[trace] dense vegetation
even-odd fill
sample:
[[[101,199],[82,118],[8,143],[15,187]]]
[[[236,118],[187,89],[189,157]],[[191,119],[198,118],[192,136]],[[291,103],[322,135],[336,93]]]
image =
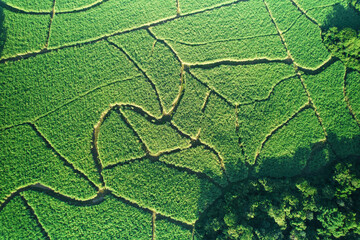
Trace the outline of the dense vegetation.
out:
[[[332,0],[152,0],[42,0],[0,0],[0,239],[192,239],[358,239],[360,235],[360,204],[360,122],[359,21],[358,1]]]

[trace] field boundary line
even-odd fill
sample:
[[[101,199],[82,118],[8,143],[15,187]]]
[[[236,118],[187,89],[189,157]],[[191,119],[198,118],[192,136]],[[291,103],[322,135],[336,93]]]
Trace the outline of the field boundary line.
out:
[[[193,223],[186,221],[180,220],[176,218],[169,216],[161,212],[157,211],[154,209],[144,206],[143,206],[135,201],[136,200],[119,195],[116,194],[116,191],[110,188],[106,190],[108,190],[109,194],[120,200],[124,203],[141,210],[151,213],[156,212],[156,215],[162,218],[169,220],[178,224],[182,226],[185,225],[189,227],[193,227]]]
[[[261,102],[263,102],[269,100],[271,96],[272,96],[274,92],[276,87],[282,83],[289,80],[297,77],[298,76],[297,74],[293,74],[293,75],[285,77],[280,80],[273,85],[268,93],[268,94],[265,98],[257,99],[252,100],[254,101],[249,102],[245,102],[237,104],[237,107],[245,106],[255,104]]]
[[[50,19],[48,27],[48,33],[45,46],[43,47],[46,49],[48,47],[51,35],[51,28],[53,20],[55,16],[55,12],[56,0],[53,0],[52,12],[50,14],[51,18],[50,16]]]
[[[229,100],[224,96],[217,91],[218,90],[211,86],[210,85],[199,78],[193,73],[190,70],[188,71],[192,78],[193,78],[197,81],[202,85],[212,92],[212,93],[216,95],[221,99],[227,103],[230,107],[235,107],[236,105]]]
[[[41,192],[45,193],[59,200],[64,202],[77,203],[81,203],[84,205],[91,205],[97,203],[99,203],[104,194],[102,190],[98,190],[97,194],[92,196],[91,198],[83,199],[77,199],[73,196],[69,196],[60,192],[56,191],[50,187],[47,186],[39,182],[34,182],[36,183],[29,184],[18,188],[14,191],[9,194],[5,199],[1,199],[0,208],[0,213],[3,209],[13,198],[17,196],[22,192],[24,192],[30,190]],[[80,205],[82,204],[78,204],[76,205]],[[72,204],[75,205],[77,204]]]
[[[251,36],[235,38],[226,39],[222,39],[205,42],[190,42],[178,40],[170,38],[158,38],[158,40],[165,41],[169,41],[177,43],[184,45],[191,46],[191,47],[207,45],[217,43],[227,42],[236,41],[240,41],[250,39],[266,37],[273,36],[278,36],[277,33],[276,33],[267,34]]]
[[[80,94],[61,105],[45,113],[38,116],[33,119],[23,121],[19,123],[12,125],[5,126],[0,129],[0,132],[9,129],[23,125],[30,124],[34,123],[43,118],[70,104],[92,93],[105,87],[107,87],[117,83],[129,81],[137,78],[143,76],[139,74],[133,76],[126,78],[114,81],[99,85],[91,89]]]
[[[23,9],[12,5],[13,4],[6,3],[1,0],[0,1],[0,7],[4,8],[12,12],[17,13],[25,14],[36,15],[51,15],[52,10],[46,11],[36,11]]]
[[[159,90],[158,90],[156,85],[153,81],[148,75],[141,65],[141,64],[136,61],[122,46],[120,46],[107,38],[104,40],[111,46],[112,46],[118,50],[125,55],[126,58],[134,65],[136,69],[138,69],[149,83],[154,91],[157,99],[158,100],[160,109],[163,114],[164,111],[164,106],[162,101],[160,97]]]
[[[272,136],[281,129],[285,126],[293,119],[298,116],[301,112],[305,111],[305,110],[313,108],[313,106],[308,102],[303,105],[287,119],[269,132],[265,137],[258,148],[257,149],[255,154],[254,161],[249,164],[251,164],[253,165],[257,164],[257,159],[258,161],[259,156],[265,145]]]
[[[57,150],[54,146],[45,136],[38,128],[35,123],[28,123],[28,124],[37,135],[52,151],[65,165],[66,166],[70,167],[74,172],[78,174],[82,177],[87,181],[88,181],[93,188],[97,190],[99,189],[97,185],[82,171],[74,166],[72,162],[70,161]]]
[[[92,44],[106,39],[106,38],[115,36],[147,28],[155,26],[164,24],[177,19],[195,15],[210,11],[212,10],[230,6],[239,2],[246,1],[248,0],[236,0],[234,1],[228,2],[212,6],[204,9],[196,10],[192,12],[178,15],[174,15],[166,18],[160,19],[146,23],[137,26],[124,29],[111,33],[77,42],[73,42],[67,43],[63,45],[52,47],[48,47],[47,49],[43,49],[36,51],[21,53],[16,54],[12,56],[4,58],[0,58],[0,64],[2,63],[24,59],[53,51],[69,48],[82,45]],[[46,13],[50,15],[50,12]],[[0,0],[0,4],[2,3]]]
[[[252,65],[264,63],[273,63],[271,62],[280,63],[284,63],[289,65],[292,64],[292,60],[288,58],[276,58],[272,59],[268,58],[264,57],[266,58],[243,59],[239,60],[233,59],[220,59],[212,61],[201,62],[189,63],[184,63],[190,68],[203,68],[207,69],[210,68],[214,68],[221,65],[231,65],[235,66],[242,65]]]
[[[356,116],[352,108],[350,103],[349,98],[347,95],[347,81],[347,77],[350,69],[346,67],[346,68],[343,79],[343,89],[344,101],[346,102],[349,112],[352,117],[357,123],[360,129],[360,122],[358,118]]]
[[[307,12],[308,11],[306,11],[302,8],[300,6],[296,1],[292,0],[289,1],[299,10],[297,11],[299,11],[303,14],[301,15],[305,15],[306,18],[314,24],[317,25],[320,29],[320,26],[318,22],[313,18],[308,15]]]
[[[31,214],[35,220],[45,238],[46,239],[50,240],[51,239],[50,236],[44,227],[39,218],[34,209],[28,202],[25,197],[20,194],[19,195],[19,196],[22,200],[27,209],[31,212]]]

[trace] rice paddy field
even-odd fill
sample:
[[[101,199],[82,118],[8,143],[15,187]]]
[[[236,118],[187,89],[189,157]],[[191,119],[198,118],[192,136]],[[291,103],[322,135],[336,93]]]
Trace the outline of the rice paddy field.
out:
[[[327,28],[347,24],[360,30],[360,13],[343,0],[169,0],[0,0],[0,239],[147,239],[151,240],[254,239],[360,239],[360,181],[357,165],[360,161],[360,72],[348,66],[325,46],[322,35]],[[325,171],[333,168],[334,176],[328,182]],[[240,205],[232,204],[233,199],[243,199]],[[218,216],[215,211],[229,211]]]

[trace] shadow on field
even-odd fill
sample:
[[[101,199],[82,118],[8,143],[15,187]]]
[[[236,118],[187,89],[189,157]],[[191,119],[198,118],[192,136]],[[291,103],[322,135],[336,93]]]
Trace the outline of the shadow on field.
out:
[[[195,225],[195,239],[213,240],[252,239],[322,239],[326,236],[340,234],[345,234],[342,239],[357,239],[359,233],[355,228],[356,224],[360,227],[358,219],[339,220],[341,227],[337,228],[328,222],[327,218],[335,218],[339,215],[349,216],[360,211],[360,204],[358,200],[360,196],[360,135],[350,138],[339,138],[336,134],[329,132],[328,143],[321,142],[310,145],[311,154],[309,148],[300,148],[294,153],[293,158],[283,157],[262,160],[267,163],[261,175],[257,174],[252,174],[247,178],[238,182],[232,183],[224,189],[222,196],[203,212]],[[326,208],[336,212],[336,216],[328,215]],[[336,196],[339,191],[343,194],[348,194],[346,198]],[[338,151],[345,157],[339,158]],[[276,168],[281,172],[276,176]],[[302,160],[306,160],[302,163],[295,163]],[[285,167],[288,172],[281,170]],[[269,175],[265,175],[268,170]]]
[[[4,23],[5,15],[3,11],[3,9],[4,8],[0,7],[0,57],[2,56],[2,52],[5,44],[6,38],[6,30],[3,24]]]
[[[333,9],[329,15],[327,16],[323,26],[323,31],[325,31],[333,27],[337,27],[339,31],[345,28],[351,28],[355,30],[360,30],[360,12],[355,9],[351,7],[345,7],[342,5],[338,4],[333,6]]]

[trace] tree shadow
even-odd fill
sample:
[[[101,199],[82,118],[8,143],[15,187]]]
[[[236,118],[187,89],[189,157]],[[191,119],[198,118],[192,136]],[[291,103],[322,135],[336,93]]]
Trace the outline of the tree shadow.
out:
[[[195,233],[196,239],[216,240],[221,239],[314,239],[325,237],[317,234],[332,234],[328,231],[335,231],[332,226],[326,227],[321,220],[324,215],[324,209],[333,209],[346,216],[359,212],[360,206],[357,200],[360,195],[360,135],[350,138],[339,138],[336,134],[329,132],[328,141],[312,144],[307,148],[300,148],[294,153],[292,158],[284,157],[265,159],[260,173],[250,169],[249,177],[240,181],[231,184],[223,189],[222,196],[212,203],[201,215],[195,226]],[[342,198],[335,195],[344,187],[338,184],[343,183],[354,190],[347,198]],[[340,158],[336,151],[350,145],[354,147],[349,149],[347,155]],[[357,239],[358,235],[349,227],[346,237],[339,239]],[[341,171],[340,165],[349,167],[349,172]],[[352,184],[359,179],[359,185],[355,191]],[[335,179],[337,173],[342,179],[337,183]]]
[[[4,25],[5,15],[2,7],[0,7],[0,57],[2,56],[2,52],[5,44],[7,33],[6,35],[6,30]]]
[[[332,6],[333,9],[329,15],[327,15],[323,25],[322,26],[322,30],[325,31],[333,27],[337,27],[339,31],[340,30],[347,28],[351,28],[355,30],[360,30],[360,12],[349,6],[345,8],[342,4],[339,4]]]

